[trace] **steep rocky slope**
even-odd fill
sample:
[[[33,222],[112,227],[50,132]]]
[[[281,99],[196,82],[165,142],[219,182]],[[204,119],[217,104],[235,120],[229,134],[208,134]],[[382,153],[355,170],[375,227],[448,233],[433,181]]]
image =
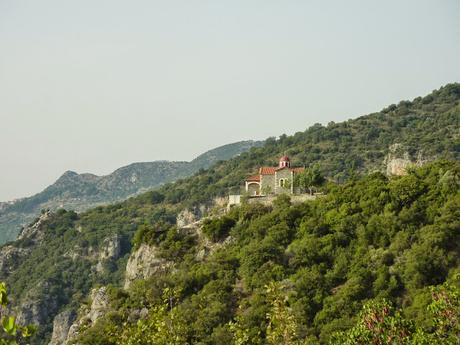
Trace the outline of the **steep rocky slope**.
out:
[[[248,150],[252,147],[260,146],[263,142],[253,141],[242,141],[213,149],[199,156],[190,162],[177,162],[161,161],[136,163],[120,168],[107,176],[98,176],[86,173],[81,174],[71,171],[67,171],[53,184],[40,193],[28,198],[24,198],[12,203],[0,203],[0,244],[15,238],[21,227],[32,221],[39,213],[43,209],[55,210],[59,208],[71,209],[79,212],[95,206],[119,201],[172,181],[192,175],[201,169],[205,169],[220,160],[227,160]]]

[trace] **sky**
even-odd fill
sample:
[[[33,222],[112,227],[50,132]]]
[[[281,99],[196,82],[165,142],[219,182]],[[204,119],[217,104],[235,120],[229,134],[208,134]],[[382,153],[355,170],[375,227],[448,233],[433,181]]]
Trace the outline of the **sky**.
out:
[[[302,131],[315,123],[337,122],[380,110],[390,104],[424,95],[448,83],[460,81],[460,0],[318,1],[270,0],[168,1],[142,0],[0,0],[0,202],[35,194],[53,182],[66,170],[103,175],[131,162],[161,160],[189,160],[211,148],[240,140],[259,139]]]

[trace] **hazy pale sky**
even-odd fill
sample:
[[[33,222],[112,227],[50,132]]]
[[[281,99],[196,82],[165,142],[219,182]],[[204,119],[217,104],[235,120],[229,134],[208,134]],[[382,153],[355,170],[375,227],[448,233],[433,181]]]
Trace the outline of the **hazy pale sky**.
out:
[[[379,110],[392,103],[422,95],[449,82],[460,81],[460,0],[329,1],[249,1],[223,0],[203,1],[29,0],[0,0],[0,201],[34,194],[53,182],[66,170],[106,174],[121,166],[137,161],[170,160],[188,160],[213,147],[244,139],[258,139],[301,131],[317,122],[339,121]]]

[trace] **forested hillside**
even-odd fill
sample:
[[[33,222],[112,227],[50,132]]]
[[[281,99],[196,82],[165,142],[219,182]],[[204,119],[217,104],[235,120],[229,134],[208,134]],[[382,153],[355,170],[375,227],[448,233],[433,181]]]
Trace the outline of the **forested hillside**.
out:
[[[430,287],[442,284],[450,277],[454,285],[460,283],[454,276],[460,273],[460,168],[459,163],[437,162],[413,171],[405,177],[390,179],[378,172],[341,186],[330,184],[327,197],[298,205],[291,205],[288,196],[280,196],[272,207],[248,204],[204,225],[203,231],[210,241],[227,243],[202,260],[197,259],[197,236],[179,231],[173,224],[163,233],[153,226],[143,237],[160,248],[159,256],[175,263],[173,270],[140,282],[127,291],[114,287],[109,288],[110,312],[76,339],[76,343],[89,344],[119,344],[304,344],[329,343],[336,332],[352,327],[364,303],[370,300],[386,301],[402,309],[402,316],[414,321],[414,326],[407,326],[407,339],[416,327],[427,334],[433,333],[432,317],[426,309],[432,302]],[[139,324],[130,320],[132,311],[146,306],[149,311],[147,321]],[[460,315],[459,295],[452,295],[453,321]],[[445,336],[451,335],[458,340],[460,335],[458,326],[446,330]],[[166,292],[166,309],[162,309]]]
[[[59,329],[67,329],[64,339],[82,344],[125,344],[162,344],[161,336],[171,340],[172,331],[178,344],[270,344],[277,320],[268,318],[274,307],[283,309],[294,340],[327,343],[335,332],[352,327],[364,303],[384,298],[403,310],[403,314],[425,332],[433,332],[426,308],[432,301],[428,286],[441,284],[453,277],[459,266],[460,172],[460,84],[450,84],[423,98],[389,107],[380,112],[338,124],[316,125],[294,135],[267,140],[266,144],[225,162],[218,162],[209,169],[117,204],[95,208],[80,214],[64,210],[45,214],[23,232],[21,239],[3,246],[0,253],[0,279],[7,282],[20,322],[40,325],[32,344],[47,344],[51,336],[54,320]],[[273,206],[243,205],[222,216],[214,198],[239,191],[242,181],[260,165],[272,165],[286,152],[294,164],[310,166],[317,163],[328,180],[324,188],[326,197],[293,206],[286,197],[280,197]],[[425,164],[402,177],[384,176],[389,153]],[[127,272],[127,264],[149,259],[151,266],[141,272]],[[198,223],[185,224],[180,216],[187,210],[194,217],[211,217]],[[133,278],[128,286],[127,278],[131,273]]]

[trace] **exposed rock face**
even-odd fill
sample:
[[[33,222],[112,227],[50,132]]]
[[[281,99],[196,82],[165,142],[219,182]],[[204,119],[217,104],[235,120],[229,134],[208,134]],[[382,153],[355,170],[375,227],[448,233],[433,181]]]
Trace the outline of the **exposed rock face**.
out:
[[[0,277],[4,277],[10,274],[19,264],[22,258],[28,254],[30,250],[22,248],[15,247],[11,245],[7,245],[9,246],[2,247],[0,251]]]
[[[196,233],[197,239],[197,251],[195,257],[197,260],[202,261],[219,249],[230,244],[235,239],[228,235],[223,241],[215,242],[208,239],[203,233],[201,227],[203,222],[197,222],[191,226],[186,229],[190,234],[190,230]]]
[[[90,246],[88,247],[75,246],[64,254],[65,257],[69,257],[73,260],[78,260],[82,258],[87,259],[95,263],[93,270],[97,272],[102,272],[104,269],[104,265],[107,261],[112,260],[117,260],[121,255],[121,236],[117,234],[106,238],[102,242],[100,248]]]
[[[101,247],[97,253],[98,258],[98,262],[95,267],[96,272],[102,272],[104,269],[104,263],[110,260],[115,260],[119,258],[121,254],[121,237],[116,234],[114,236],[104,239]]]
[[[48,211],[40,215],[36,222],[35,222],[31,225],[22,229],[18,236],[18,240],[24,239],[26,238],[31,239],[35,241],[40,241],[43,237],[43,233],[42,228],[43,222],[44,222],[49,219],[51,215],[51,211]]]
[[[385,159],[384,163],[386,166],[386,174],[390,176],[401,176],[407,174],[407,169],[413,166],[420,166],[426,162],[423,157],[421,153],[419,152],[416,159],[411,159],[408,152],[404,150],[400,144],[394,144],[389,147],[389,152]]]
[[[212,198],[212,202],[208,204],[202,204],[192,209],[187,209],[183,210],[177,215],[176,220],[176,224],[178,228],[186,228],[192,226],[205,216],[212,212],[213,214],[220,213],[224,213],[227,207],[228,201],[228,197],[217,197],[213,199]]]
[[[127,263],[125,275],[125,280],[124,287],[128,288],[132,282],[138,279],[146,279],[159,272],[164,272],[172,267],[172,263],[162,258],[159,258],[157,254],[158,248],[154,246],[150,246],[146,244],[142,244],[136,251],[132,253]]]
[[[66,340],[61,344],[66,344],[75,339],[78,335],[83,327],[89,327],[95,324],[98,319],[106,314],[109,308],[109,298],[107,294],[107,287],[101,287],[92,290],[90,294],[92,302],[90,307],[83,310],[79,319],[75,320],[71,326],[68,329]]]
[[[128,321],[132,323],[133,323],[139,320],[144,320],[148,318],[149,310],[145,307],[141,309],[135,309],[131,310],[130,314],[128,317]]]
[[[121,237],[117,234],[114,235],[114,236],[104,239],[103,244],[102,242],[102,247],[99,252],[99,260],[118,259],[121,253]]]
[[[197,215],[193,212],[187,209],[185,209],[178,214],[176,218],[176,223],[179,228],[186,226],[197,221]]]
[[[88,318],[94,323],[98,319],[105,314],[109,305],[109,299],[107,295],[107,287],[102,287],[98,289],[93,289],[91,292],[91,298],[92,302],[90,310],[88,314]]]
[[[61,345],[65,343],[68,336],[69,330],[72,324],[76,320],[77,314],[71,310],[67,310],[62,312],[56,316],[53,322],[53,331],[51,340],[48,345]]]
[[[125,279],[124,288],[128,289],[134,280],[146,279],[153,276],[158,273],[167,271],[173,268],[173,263],[158,256],[158,248],[142,243],[137,250],[133,252],[128,260],[125,273]],[[201,208],[194,213],[189,210],[182,211],[178,217],[178,231],[184,232],[196,236],[197,240],[197,245],[198,251],[196,255],[198,260],[203,260],[220,248],[227,245],[233,241],[233,238],[227,237],[224,241],[216,243],[209,240],[204,236],[201,230],[202,219],[201,221],[195,213],[205,212]],[[133,322],[140,319],[145,319],[148,315],[148,309],[145,308],[141,309],[136,309],[132,310],[129,316],[129,320]],[[219,205],[224,205],[222,201]]]
[[[82,319],[78,319],[80,320],[76,320],[69,328],[67,336],[68,337],[64,340],[66,341],[62,343],[63,345],[67,344],[72,340],[73,340],[77,337],[80,332],[80,328],[82,327],[84,323]]]
[[[44,222],[52,216],[50,211],[44,213],[32,224],[22,229],[21,233],[19,235],[18,240],[27,240],[29,242],[26,248],[13,245],[6,245],[0,249],[0,278],[3,278],[11,273],[20,263],[23,258],[29,254],[31,250],[30,246],[38,243],[42,240],[44,235],[43,228]]]
[[[226,208],[228,201],[227,197],[217,197],[213,199],[213,204],[218,207],[221,208]]]
[[[407,158],[389,158],[387,164],[386,171],[387,175],[391,175],[400,176],[405,175],[407,172],[407,168],[412,165],[413,165],[411,161]]]

